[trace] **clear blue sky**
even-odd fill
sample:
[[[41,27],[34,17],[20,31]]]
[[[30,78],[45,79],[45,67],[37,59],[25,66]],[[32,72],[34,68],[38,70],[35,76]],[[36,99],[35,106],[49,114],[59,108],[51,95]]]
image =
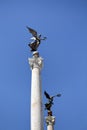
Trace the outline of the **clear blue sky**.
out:
[[[43,1],[39,0],[35,1],[36,0],[17,0],[13,1],[9,0],[0,0],[0,130],[30,130],[30,95],[31,73],[30,68],[28,62],[28,57],[31,57],[31,54],[27,45],[31,36],[26,29],[26,25],[27,25],[35,29],[40,33],[42,33],[42,35],[47,37],[46,41],[42,43],[39,49],[40,54],[44,59],[44,66],[42,70],[42,91],[46,90],[52,95],[59,93],[63,94],[61,98],[55,98],[55,102],[53,108],[53,113],[56,118],[55,130],[87,130],[87,0],[71,0],[67,1],[57,0],[51,0],[53,1],[47,0]],[[47,102],[43,93],[43,103]],[[46,116],[46,112],[44,112],[44,116]],[[46,126],[44,122],[45,130],[46,130]]]

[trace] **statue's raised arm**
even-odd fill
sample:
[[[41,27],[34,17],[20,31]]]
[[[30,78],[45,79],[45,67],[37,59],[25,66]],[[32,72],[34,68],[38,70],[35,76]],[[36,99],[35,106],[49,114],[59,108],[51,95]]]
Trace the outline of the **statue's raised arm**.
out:
[[[45,40],[46,38],[47,37],[42,37],[41,34],[37,34],[37,33],[38,32],[33,29],[27,26],[28,31],[32,34],[33,37],[31,37],[31,41],[32,40],[28,45],[31,49],[31,51],[37,51],[37,49],[39,46],[41,42],[41,40]]]

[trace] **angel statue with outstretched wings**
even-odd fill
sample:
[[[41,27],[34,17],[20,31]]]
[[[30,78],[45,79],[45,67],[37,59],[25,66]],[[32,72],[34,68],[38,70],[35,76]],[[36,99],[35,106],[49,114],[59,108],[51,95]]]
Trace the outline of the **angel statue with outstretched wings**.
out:
[[[49,111],[51,111],[51,108],[54,103],[53,102],[54,97],[60,97],[62,95],[60,94],[56,94],[58,95],[51,96],[45,91],[44,90],[44,94],[48,100],[48,101],[45,105],[45,109]]]
[[[37,33],[38,32],[33,29],[27,26],[28,31],[32,34],[33,38],[32,36],[31,41],[32,39],[31,43],[28,44],[28,45],[31,49],[31,51],[37,51],[37,49],[39,46],[41,42],[41,40],[45,40],[46,38],[47,37],[43,37],[42,39],[41,34],[37,34]]]

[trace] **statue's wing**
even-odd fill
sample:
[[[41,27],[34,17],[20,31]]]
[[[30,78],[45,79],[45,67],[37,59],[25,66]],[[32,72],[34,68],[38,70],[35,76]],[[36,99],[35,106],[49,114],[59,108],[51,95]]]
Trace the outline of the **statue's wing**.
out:
[[[50,99],[50,96],[49,95],[45,90],[44,93],[46,97],[46,98]]]
[[[31,34],[35,37],[37,37],[37,32],[33,29],[27,26],[27,28]]]

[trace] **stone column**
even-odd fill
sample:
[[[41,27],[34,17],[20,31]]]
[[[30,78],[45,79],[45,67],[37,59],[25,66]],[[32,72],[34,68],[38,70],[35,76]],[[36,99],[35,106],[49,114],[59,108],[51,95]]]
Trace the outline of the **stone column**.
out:
[[[47,130],[54,130],[55,118],[54,116],[47,116],[46,119],[47,126]]]
[[[41,78],[40,74],[42,66],[43,60],[40,56],[39,58],[39,54],[37,51],[33,53],[33,57],[31,58],[29,58],[29,62],[31,69],[32,73],[31,82],[31,130],[43,130],[43,119],[42,104],[42,97],[41,82]]]

